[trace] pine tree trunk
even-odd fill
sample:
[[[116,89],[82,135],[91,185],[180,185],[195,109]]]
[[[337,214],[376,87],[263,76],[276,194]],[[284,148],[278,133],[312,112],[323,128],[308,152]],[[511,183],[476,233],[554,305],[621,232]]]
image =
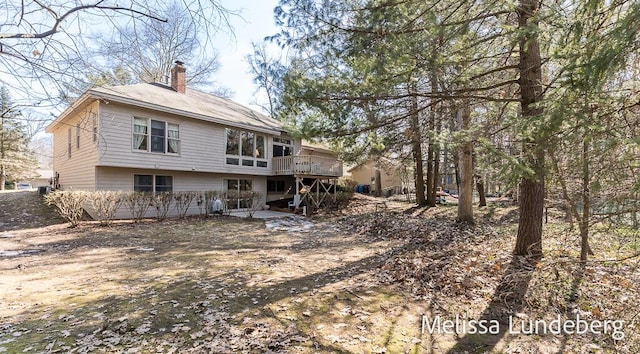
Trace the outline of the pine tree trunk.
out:
[[[443,176],[443,189],[450,189],[448,183],[447,179],[451,171],[450,170],[450,166],[449,155],[448,146],[446,143],[442,151],[443,161],[440,174]]]
[[[542,227],[545,189],[544,184],[544,152],[534,136],[533,139],[525,142],[523,150],[525,161],[534,171],[533,175],[526,176],[521,180],[519,197],[520,215],[515,251],[516,255],[527,255],[542,256]],[[522,119],[531,119],[543,113],[543,109],[540,105],[543,98],[541,63],[541,59],[537,36],[538,24],[533,18],[538,10],[539,0],[520,0],[518,9],[519,23],[519,28],[522,33],[519,44],[520,52],[520,60],[519,65],[520,77],[519,82],[521,99]]]
[[[416,203],[421,206],[426,205],[425,192],[422,147],[422,138],[420,130],[417,96],[412,96],[412,111],[410,121],[412,144],[412,152],[415,164],[416,171],[415,176],[416,198]],[[416,93],[414,89],[412,93]]]
[[[457,153],[456,151],[456,156],[454,156],[454,171],[456,184],[456,188],[459,195],[460,193],[461,186],[460,182],[461,178],[460,173],[459,161],[458,158]]]
[[[476,188],[479,195],[479,207],[483,207],[487,205],[485,191],[485,187],[482,178],[478,177],[476,183]]]
[[[4,191],[5,189],[6,178],[5,175],[5,169],[4,165],[0,165],[0,191]]]
[[[580,261],[585,263],[588,259],[588,255],[593,253],[590,248],[589,241],[589,226],[588,219],[582,221],[579,225],[580,232],[581,238],[581,244]],[[584,210],[588,210],[586,204]]]
[[[457,221],[472,224],[474,223],[473,216],[473,206],[472,202],[473,192],[473,152],[472,141],[466,140],[460,147],[458,151],[458,157],[460,169],[460,188],[459,192]],[[471,110],[469,105],[466,101],[463,108],[458,110],[461,130],[468,130],[470,127],[470,118]]]
[[[594,255],[589,244],[589,231],[590,209],[590,189],[589,185],[590,179],[590,173],[588,160],[589,142],[589,138],[586,133],[583,143],[582,160],[582,185],[583,189],[582,194],[583,209],[579,227],[581,236],[581,251],[580,258],[581,262],[586,262],[589,255]]]
[[[377,168],[376,167],[375,174],[375,190],[376,188],[375,195],[377,197],[381,197],[382,193],[381,173],[379,169]]]
[[[415,177],[416,197],[416,203],[422,206],[426,205],[424,177],[422,155],[421,144],[414,141],[412,145],[413,155],[415,163],[416,171]]]
[[[433,148],[434,146],[432,142],[432,137],[430,137],[428,146],[427,155],[427,167],[426,186],[427,184],[426,192],[426,196],[427,206],[435,207],[436,203],[435,199],[434,180],[434,153]],[[429,126],[431,132],[431,122]]]
[[[433,187],[435,193],[436,191],[437,192],[440,183],[440,172],[439,174],[440,166],[440,150],[437,146],[434,150],[435,157],[434,162],[434,182]],[[434,193],[434,197],[437,201],[437,195]]]
[[[515,254],[520,255],[533,255],[537,257],[542,255],[542,246],[541,242],[544,198],[544,184],[530,178],[526,178],[521,181],[519,192],[520,196],[519,208],[520,206],[520,216],[516,244]]]
[[[436,202],[437,182],[435,178],[436,173],[435,170],[436,169],[434,160],[435,150],[434,152],[435,145],[433,141],[435,137],[436,108],[436,104],[432,104],[430,110],[429,124],[428,127],[430,132],[427,157],[428,164],[427,169],[427,206],[436,207]],[[437,77],[435,71],[432,71],[431,76],[431,86],[432,92],[437,92]]]

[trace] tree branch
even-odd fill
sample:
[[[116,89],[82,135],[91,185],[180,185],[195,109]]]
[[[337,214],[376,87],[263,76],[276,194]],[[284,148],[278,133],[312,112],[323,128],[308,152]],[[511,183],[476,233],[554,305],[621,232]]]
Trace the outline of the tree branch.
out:
[[[468,80],[473,81],[479,78],[498,72],[513,69],[518,69],[518,64],[514,64],[514,65],[503,66],[498,68],[493,69],[477,75],[472,76],[472,77]]]
[[[48,37],[58,32],[61,24],[66,18],[73,14],[84,10],[97,9],[105,11],[123,11],[138,15],[161,22],[167,22],[167,19],[163,19],[148,13],[143,12],[135,9],[118,6],[104,6],[100,5],[103,1],[101,0],[94,4],[78,6],[69,10],[61,16],[58,16],[56,12],[49,7],[36,0],[34,2],[40,6],[44,10],[50,13],[54,17],[55,22],[48,31],[37,33],[0,33],[0,39],[40,39]]]

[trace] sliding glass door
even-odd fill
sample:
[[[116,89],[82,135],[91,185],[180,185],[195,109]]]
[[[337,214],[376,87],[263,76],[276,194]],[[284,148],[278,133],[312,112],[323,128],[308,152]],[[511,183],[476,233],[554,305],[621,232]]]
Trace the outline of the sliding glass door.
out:
[[[246,191],[252,191],[252,180],[248,179],[226,179],[224,182],[226,191],[229,192],[229,197],[227,201],[229,209],[239,209],[248,207],[246,199],[239,198],[241,192]]]

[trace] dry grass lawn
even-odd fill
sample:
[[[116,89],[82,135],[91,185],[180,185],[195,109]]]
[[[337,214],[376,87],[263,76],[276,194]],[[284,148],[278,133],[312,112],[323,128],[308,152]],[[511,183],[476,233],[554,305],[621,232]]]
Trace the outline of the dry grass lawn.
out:
[[[563,244],[562,237],[550,241],[546,259],[525,272],[510,255],[514,227],[513,208],[479,210],[480,227],[462,228],[449,222],[453,208],[443,207],[417,213],[398,203],[384,205],[373,199],[357,200],[346,214],[305,219],[293,218],[278,222],[221,217],[165,221],[119,222],[107,228],[88,221],[73,229],[48,215],[48,209],[38,204],[38,195],[32,194],[0,194],[3,211],[0,238],[0,353],[98,352],[137,353],[229,353],[233,352],[350,353],[539,352],[632,352],[638,348],[638,283],[640,276],[636,259],[613,263],[597,262],[578,273],[572,260],[576,249]],[[553,318],[556,313],[568,316],[577,310],[591,318],[625,318],[625,339],[617,342],[605,335],[566,336],[501,334],[480,336],[432,335],[421,331],[422,314],[452,318],[457,314],[471,318],[499,318],[507,313],[536,318]],[[8,209],[13,203],[33,205],[30,214],[39,215],[37,220],[10,221]],[[594,242],[594,249],[611,254],[604,244]],[[12,210],[22,214],[15,204]]]

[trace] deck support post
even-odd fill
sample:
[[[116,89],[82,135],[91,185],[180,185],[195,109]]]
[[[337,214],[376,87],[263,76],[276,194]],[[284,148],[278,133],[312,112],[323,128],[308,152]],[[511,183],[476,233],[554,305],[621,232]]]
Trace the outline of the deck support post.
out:
[[[333,199],[335,203],[337,200],[337,179],[334,179],[330,180],[333,186]]]
[[[300,189],[300,184],[302,184],[302,178],[298,177],[296,177],[295,188],[296,189],[294,197],[294,208],[298,208],[301,202]]]

